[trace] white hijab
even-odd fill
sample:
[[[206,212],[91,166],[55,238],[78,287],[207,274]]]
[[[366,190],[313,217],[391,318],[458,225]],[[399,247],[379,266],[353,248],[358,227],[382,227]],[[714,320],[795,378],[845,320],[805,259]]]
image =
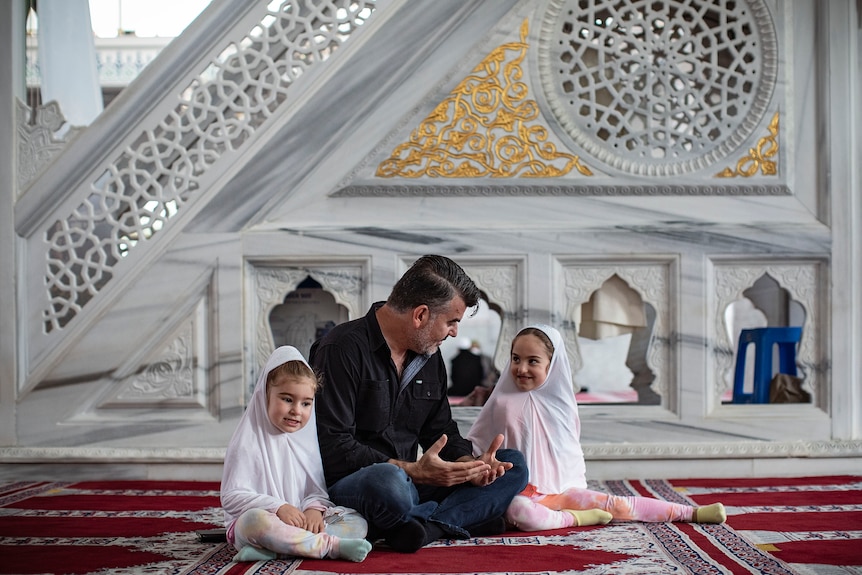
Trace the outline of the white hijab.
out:
[[[580,423],[571,370],[561,334],[553,327],[541,324],[528,326],[539,329],[549,337],[554,347],[546,381],[537,388],[526,392],[518,390],[511,372],[511,356],[486,404],[482,408],[467,436],[472,443],[477,454],[487,449],[494,437],[501,433],[505,436],[501,447],[520,450],[525,456],[530,476],[529,481],[541,494],[560,494],[568,488],[586,488],[584,455],[580,443]]]
[[[272,353],[259,377],[250,402],[233,435],[226,452],[221,489],[221,500],[225,515],[225,525],[229,527],[244,511],[255,507],[274,512],[286,502],[303,511],[310,507],[323,509],[333,506],[326,491],[318,440],[314,408],[306,426],[293,433],[282,432],[272,424],[267,413],[267,376],[273,369],[291,360],[299,360],[308,365],[300,352],[292,346],[281,346]]]

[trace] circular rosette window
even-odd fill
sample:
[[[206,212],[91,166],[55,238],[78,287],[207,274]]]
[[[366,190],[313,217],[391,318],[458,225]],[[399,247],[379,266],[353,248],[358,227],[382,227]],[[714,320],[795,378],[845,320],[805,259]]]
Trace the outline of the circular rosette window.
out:
[[[777,42],[772,17],[762,0],[666,0],[644,1],[622,0],[550,0],[545,13],[539,48],[540,75],[546,99],[562,129],[575,143],[596,159],[620,171],[644,176],[662,176],[692,173],[718,162],[738,148],[762,121],[773,94],[777,72]]]

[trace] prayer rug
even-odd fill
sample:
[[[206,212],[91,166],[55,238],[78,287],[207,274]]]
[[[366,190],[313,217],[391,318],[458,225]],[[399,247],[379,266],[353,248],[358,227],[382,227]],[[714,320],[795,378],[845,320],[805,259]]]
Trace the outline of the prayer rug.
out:
[[[64,483],[24,482],[0,485],[0,574],[142,575],[147,574],[195,575],[500,574],[603,574],[626,575],[691,574],[862,575],[862,476],[789,478],[591,481],[591,488],[623,495],[635,494],[697,505],[723,501],[729,514],[726,525],[615,522],[608,525],[531,533],[510,532],[498,537],[438,541],[412,554],[397,553],[378,543],[363,563],[329,560],[280,560],[264,562],[231,563],[234,550],[226,543],[201,543],[194,532],[222,525],[217,483],[192,482],[122,481]]]

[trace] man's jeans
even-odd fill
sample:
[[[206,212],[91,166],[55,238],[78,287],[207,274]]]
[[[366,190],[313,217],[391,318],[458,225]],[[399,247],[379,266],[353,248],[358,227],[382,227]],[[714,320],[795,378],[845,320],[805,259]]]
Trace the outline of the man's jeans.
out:
[[[497,460],[513,463],[513,467],[489,485],[480,488],[467,483],[451,487],[417,486],[401,468],[389,463],[373,464],[339,480],[328,489],[330,498],[337,505],[355,509],[367,519],[370,525],[378,531],[386,532],[403,524],[414,518],[438,523],[449,535],[465,538],[470,536],[469,529],[503,515],[514,496],[525,488],[528,480],[528,472],[523,455],[518,450],[502,449],[496,453]]]

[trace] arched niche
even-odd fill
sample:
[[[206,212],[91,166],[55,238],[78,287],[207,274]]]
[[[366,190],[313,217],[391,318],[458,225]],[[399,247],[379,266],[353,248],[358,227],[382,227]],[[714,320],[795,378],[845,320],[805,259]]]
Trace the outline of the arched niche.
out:
[[[308,275],[295,289],[287,294],[282,303],[273,307],[269,314],[269,322],[274,348],[284,345],[293,345],[307,358],[312,344],[333,327],[348,320],[348,313],[346,307],[338,303],[332,294],[323,289],[322,285]]]
[[[823,288],[823,263],[816,260],[794,260],[778,264],[761,262],[713,262],[714,293],[711,317],[712,358],[714,372],[712,394],[713,405],[720,405],[723,399],[732,389],[735,365],[735,348],[726,313],[730,305],[747,298],[754,306],[764,305],[767,309],[761,311],[766,317],[767,325],[775,325],[779,321],[801,321],[803,329],[796,356],[798,370],[804,374],[806,387],[811,391],[813,403],[822,409],[828,404],[828,390],[823,388],[828,367],[822,356],[828,339],[828,332],[821,323],[828,306],[828,291]],[[785,293],[777,290],[786,290],[784,312],[780,313],[762,302],[773,295]]]
[[[744,290],[740,299],[730,302],[725,309],[723,314],[727,336],[730,341],[732,358],[730,364],[733,368],[724,378],[724,390],[721,396],[722,403],[731,403],[739,349],[739,341],[742,330],[770,327],[801,327],[804,338],[806,327],[806,314],[804,306],[793,298],[792,294],[766,272]],[[744,389],[749,390],[753,387],[752,381],[754,365],[753,349],[745,355],[745,382]],[[805,382],[805,367],[797,365],[797,376]],[[772,365],[775,371],[778,365],[777,352]],[[748,346],[753,348],[753,343]]]
[[[645,259],[600,263],[594,261],[571,258],[559,261],[560,288],[555,301],[555,319],[566,343],[575,381],[585,366],[579,333],[583,307],[610,280],[618,286],[623,283],[643,303],[644,324],[632,332],[632,340],[628,344],[625,363],[633,374],[632,383],[637,396],[638,405],[662,405],[669,407],[675,404],[676,374],[670,361],[672,323],[671,306],[672,296],[670,279],[676,260],[653,261]],[[635,405],[630,402],[621,405]]]
[[[581,366],[573,376],[579,403],[624,403],[654,405],[661,403],[661,397],[651,388],[656,376],[646,361],[655,323],[655,308],[643,300],[637,291],[615,273],[608,278],[576,311],[574,322],[577,326],[578,338],[578,350],[582,360]]]
[[[272,313],[277,307],[285,304],[288,295],[300,289],[321,289],[331,296],[335,305],[343,309],[346,314],[339,312],[344,321],[358,317],[366,312],[368,303],[365,299],[365,286],[367,282],[369,264],[367,260],[359,262],[319,262],[298,264],[289,262],[248,261],[246,267],[249,297],[246,302],[246,328],[245,381],[248,389],[252,388],[256,380],[256,375],[276,346],[270,319]]]

